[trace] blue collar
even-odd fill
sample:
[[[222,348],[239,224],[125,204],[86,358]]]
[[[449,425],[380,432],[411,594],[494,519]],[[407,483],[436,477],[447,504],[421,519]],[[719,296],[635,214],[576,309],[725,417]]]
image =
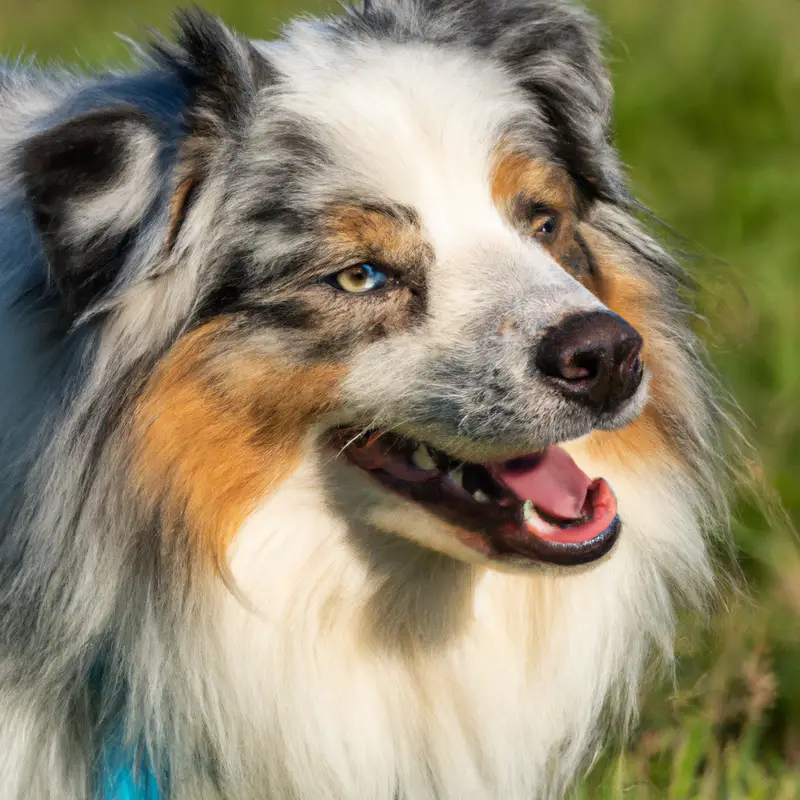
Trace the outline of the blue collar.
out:
[[[111,740],[106,748],[101,769],[98,778],[95,800],[165,800],[164,795],[160,793],[156,778],[149,765],[149,761],[130,749],[124,747],[116,740]]]
[[[123,732],[119,728],[108,737],[102,756],[102,761],[95,777],[94,800],[167,800],[164,792],[159,791],[159,786],[151,766],[151,762],[144,749],[124,742]],[[98,692],[102,689],[105,670],[102,659],[92,668],[89,678],[91,689]]]

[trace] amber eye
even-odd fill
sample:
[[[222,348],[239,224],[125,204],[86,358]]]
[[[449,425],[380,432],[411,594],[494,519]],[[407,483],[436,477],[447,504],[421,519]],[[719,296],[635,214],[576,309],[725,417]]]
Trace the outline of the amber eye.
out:
[[[533,231],[534,229],[534,235],[540,238],[551,238],[558,232],[558,218],[554,215],[539,216],[534,222]]]
[[[349,267],[325,278],[324,281],[333,287],[349,293],[360,294],[376,290],[386,285],[389,279],[386,275],[367,263]]]

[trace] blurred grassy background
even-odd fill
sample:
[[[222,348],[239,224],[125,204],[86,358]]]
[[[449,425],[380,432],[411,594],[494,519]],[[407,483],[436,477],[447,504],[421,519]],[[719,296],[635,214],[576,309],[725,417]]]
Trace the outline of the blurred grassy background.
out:
[[[701,307],[709,321],[701,330],[724,377],[744,407],[763,464],[749,463],[737,495],[735,534],[749,588],[746,595],[734,595],[706,629],[686,619],[679,647],[680,659],[675,683],[654,689],[645,701],[643,718],[631,745],[622,756],[610,752],[598,765],[577,795],[584,798],[800,798],[800,561],[791,523],[800,519],[800,93],[800,2],[793,0],[589,0],[608,28],[608,49],[617,90],[617,132],[622,155],[640,197],[688,239],[701,292]],[[174,3],[161,0],[27,0],[0,0],[0,51],[88,65],[125,63],[125,48],[112,32],[141,36],[141,24],[165,28]],[[273,35],[279,22],[300,11],[337,10],[333,0],[209,0],[203,4],[242,32],[261,37]],[[758,495],[783,506],[787,513],[764,514]],[[752,489],[752,477],[770,489]]]

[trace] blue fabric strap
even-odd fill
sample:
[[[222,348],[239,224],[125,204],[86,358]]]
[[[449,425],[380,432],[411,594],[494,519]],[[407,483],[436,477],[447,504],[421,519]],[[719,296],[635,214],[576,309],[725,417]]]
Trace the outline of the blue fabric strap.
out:
[[[95,800],[165,800],[159,789],[155,776],[147,763],[146,759],[137,758],[136,754],[116,742],[111,742],[106,749],[102,771],[98,781],[98,787]]]

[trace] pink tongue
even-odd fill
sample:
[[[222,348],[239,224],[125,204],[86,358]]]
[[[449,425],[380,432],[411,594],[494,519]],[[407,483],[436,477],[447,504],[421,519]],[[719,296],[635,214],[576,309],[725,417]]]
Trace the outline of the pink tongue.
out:
[[[535,456],[525,457],[497,464],[492,469],[493,475],[522,500],[531,500],[535,507],[549,515],[566,520],[581,519],[591,481],[563,449],[553,446]]]

